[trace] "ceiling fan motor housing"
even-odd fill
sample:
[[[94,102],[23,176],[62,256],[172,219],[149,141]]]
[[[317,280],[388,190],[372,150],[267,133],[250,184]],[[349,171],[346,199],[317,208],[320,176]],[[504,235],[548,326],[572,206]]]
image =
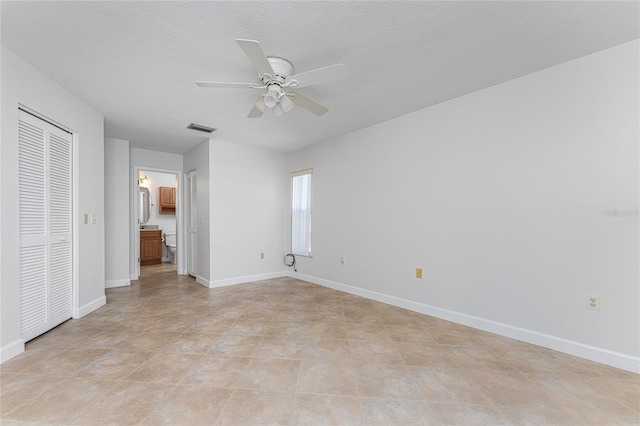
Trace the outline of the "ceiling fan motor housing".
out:
[[[284,59],[275,57],[268,57],[267,59],[273,70],[275,75],[272,79],[275,82],[284,83],[287,77],[293,75],[293,67],[291,63]]]
[[[286,96],[282,88],[287,78],[293,74],[293,68],[292,64],[284,59],[275,57],[267,57],[268,61],[272,68],[275,75],[271,76],[263,75],[262,80],[264,84],[268,84],[267,92],[263,96],[265,105],[269,108],[272,108],[276,106],[280,100],[282,96]]]

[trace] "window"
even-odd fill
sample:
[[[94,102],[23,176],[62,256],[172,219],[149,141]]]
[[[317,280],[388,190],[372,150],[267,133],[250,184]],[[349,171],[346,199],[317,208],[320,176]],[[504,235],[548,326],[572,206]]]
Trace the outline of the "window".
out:
[[[292,189],[291,222],[291,242],[292,254],[297,255],[311,257],[311,185],[312,169],[292,173]]]

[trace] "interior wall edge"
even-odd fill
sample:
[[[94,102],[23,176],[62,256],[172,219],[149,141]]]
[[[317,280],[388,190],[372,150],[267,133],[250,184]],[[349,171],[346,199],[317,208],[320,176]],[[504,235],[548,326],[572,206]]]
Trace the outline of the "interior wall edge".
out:
[[[97,298],[90,302],[78,308],[73,308],[73,314],[72,319],[78,319],[83,317],[103,306],[106,305],[106,296],[102,296]]]
[[[196,281],[197,283],[202,285],[205,287],[210,288],[210,281],[207,279],[199,275],[196,276]]]

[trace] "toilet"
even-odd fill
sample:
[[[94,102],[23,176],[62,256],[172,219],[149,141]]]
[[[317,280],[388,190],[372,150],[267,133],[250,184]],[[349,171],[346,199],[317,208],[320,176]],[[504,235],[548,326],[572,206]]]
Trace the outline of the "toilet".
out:
[[[176,264],[176,253],[177,249],[176,244],[176,232],[164,232],[164,241],[171,263]]]

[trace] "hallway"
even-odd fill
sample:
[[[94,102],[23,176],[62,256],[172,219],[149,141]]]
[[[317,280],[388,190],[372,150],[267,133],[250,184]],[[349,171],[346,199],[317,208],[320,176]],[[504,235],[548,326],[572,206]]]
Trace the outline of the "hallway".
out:
[[[290,278],[284,278],[212,289],[204,288],[188,276],[176,275],[174,265],[146,266],[141,280],[128,287],[107,289],[108,304],[82,319],[69,321],[27,344],[26,352],[1,365],[1,416],[3,423],[94,424],[214,424],[218,425],[275,424],[317,425],[332,424],[637,424],[640,420],[638,375]]]

